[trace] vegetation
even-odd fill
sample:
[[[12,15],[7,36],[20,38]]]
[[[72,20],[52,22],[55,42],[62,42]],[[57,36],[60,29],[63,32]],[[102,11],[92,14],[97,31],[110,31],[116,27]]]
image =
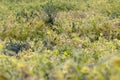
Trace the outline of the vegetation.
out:
[[[0,80],[119,80],[120,78],[120,8],[120,0],[0,0]]]

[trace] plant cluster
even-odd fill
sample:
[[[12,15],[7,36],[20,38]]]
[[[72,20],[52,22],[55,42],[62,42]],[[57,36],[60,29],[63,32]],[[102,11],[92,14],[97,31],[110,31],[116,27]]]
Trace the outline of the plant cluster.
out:
[[[0,3],[0,80],[119,80],[120,78],[119,73],[120,75],[120,17],[120,9],[119,11],[120,4],[120,0],[62,0],[6,0],[2,0]]]

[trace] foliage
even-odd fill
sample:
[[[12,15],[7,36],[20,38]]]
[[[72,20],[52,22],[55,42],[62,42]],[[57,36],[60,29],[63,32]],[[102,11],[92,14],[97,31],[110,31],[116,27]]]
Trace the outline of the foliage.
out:
[[[120,78],[119,73],[120,75],[120,18],[120,9],[119,11],[120,4],[120,0],[63,0],[1,0],[0,3],[0,80],[119,80]]]

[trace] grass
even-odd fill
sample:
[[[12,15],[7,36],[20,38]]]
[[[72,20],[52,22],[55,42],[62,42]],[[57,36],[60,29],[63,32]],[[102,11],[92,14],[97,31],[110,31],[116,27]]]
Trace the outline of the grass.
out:
[[[93,0],[59,0],[61,1],[55,0],[17,0],[2,0],[0,3],[0,80],[119,80],[120,78],[119,73],[120,75],[120,16],[120,9],[119,11],[120,4],[120,0],[99,0],[101,1]],[[17,53],[12,56],[5,55],[4,53],[7,48],[8,51],[8,53],[15,53],[15,51],[8,49],[8,44],[12,45],[10,47],[18,46],[15,44],[19,44],[20,49]],[[30,47],[26,49],[27,44],[21,45],[24,43],[30,44]]]

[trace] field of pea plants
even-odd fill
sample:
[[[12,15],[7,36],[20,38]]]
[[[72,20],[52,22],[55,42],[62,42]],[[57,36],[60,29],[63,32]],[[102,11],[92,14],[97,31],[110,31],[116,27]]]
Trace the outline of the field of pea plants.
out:
[[[0,80],[120,80],[120,0],[0,0]]]

